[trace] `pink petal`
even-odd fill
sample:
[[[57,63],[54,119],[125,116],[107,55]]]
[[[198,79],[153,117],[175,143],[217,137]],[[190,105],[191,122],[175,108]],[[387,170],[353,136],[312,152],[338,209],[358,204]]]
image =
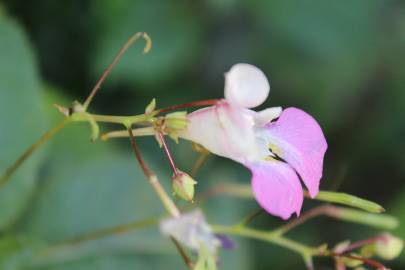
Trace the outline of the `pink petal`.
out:
[[[299,216],[303,201],[303,190],[296,172],[286,163],[272,159],[270,160],[265,160],[250,166],[248,166],[252,172],[252,189],[258,203],[268,212],[284,219],[288,219],[294,211]]]
[[[322,131],[315,119],[300,109],[294,108],[287,108],[282,113],[277,122],[267,125],[266,136],[270,147],[273,152],[282,158],[298,172],[308,189],[311,197],[315,197],[319,190],[319,186],[322,175],[324,154],[327,148],[327,144]]]

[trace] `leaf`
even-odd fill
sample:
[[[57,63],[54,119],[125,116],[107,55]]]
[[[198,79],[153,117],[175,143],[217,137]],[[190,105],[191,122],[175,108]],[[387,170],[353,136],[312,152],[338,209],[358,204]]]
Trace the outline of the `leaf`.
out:
[[[0,63],[0,141],[1,148],[0,157],[0,173],[4,172],[26,149],[42,135],[46,129],[47,118],[42,108],[42,97],[35,59],[30,45],[24,32],[16,22],[6,16],[0,16],[0,49],[3,53]],[[0,230],[14,223],[26,206],[35,188],[39,167],[44,151],[39,151],[43,153],[35,153],[16,173],[0,191]]]

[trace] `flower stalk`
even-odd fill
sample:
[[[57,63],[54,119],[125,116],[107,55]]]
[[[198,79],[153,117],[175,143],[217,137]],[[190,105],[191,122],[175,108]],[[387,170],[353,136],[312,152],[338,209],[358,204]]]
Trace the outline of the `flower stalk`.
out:
[[[131,143],[138,162],[144,174],[148,178],[149,182],[160,199],[162,203],[170,215],[174,217],[179,217],[181,214],[179,210],[170,197],[166,192],[160,183],[157,176],[153,173],[145,163],[142,157],[138,146],[131,128],[132,127],[128,126],[128,131],[130,138]]]
[[[25,151],[11,166],[7,168],[5,172],[0,176],[0,188],[4,187],[6,185],[13,175],[28,158],[40,147],[50,139],[69,123],[71,119],[69,118],[65,118],[65,119],[55,126],[49,130]]]

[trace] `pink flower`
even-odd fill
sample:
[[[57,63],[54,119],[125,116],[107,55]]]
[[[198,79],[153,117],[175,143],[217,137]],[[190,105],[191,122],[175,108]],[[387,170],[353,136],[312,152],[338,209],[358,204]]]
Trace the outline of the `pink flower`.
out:
[[[270,90],[269,82],[263,72],[256,67],[248,64],[235,64],[225,76],[225,98],[216,105],[198,110],[188,115],[189,123],[187,130],[183,132],[182,137],[200,144],[213,153],[236,161],[249,168],[252,173],[252,188],[257,201],[268,212],[287,220],[294,212],[299,215],[303,201],[303,191],[299,175],[309,191],[311,197],[315,197],[319,190],[320,180],[322,176],[323,160],[327,144],[320,126],[310,115],[297,108],[288,108],[283,110],[279,107],[270,108],[257,112],[250,109],[263,103],[266,99]]]

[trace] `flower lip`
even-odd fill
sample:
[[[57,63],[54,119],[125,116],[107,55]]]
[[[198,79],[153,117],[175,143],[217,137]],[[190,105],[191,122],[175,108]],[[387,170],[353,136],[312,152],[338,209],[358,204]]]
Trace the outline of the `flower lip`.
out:
[[[266,76],[260,69],[252,65],[248,64],[241,63],[239,64],[235,64],[225,75],[225,99],[235,106],[247,108],[251,108],[256,107],[262,104],[267,98],[269,94],[270,90],[270,86]]]

